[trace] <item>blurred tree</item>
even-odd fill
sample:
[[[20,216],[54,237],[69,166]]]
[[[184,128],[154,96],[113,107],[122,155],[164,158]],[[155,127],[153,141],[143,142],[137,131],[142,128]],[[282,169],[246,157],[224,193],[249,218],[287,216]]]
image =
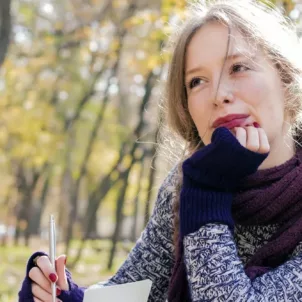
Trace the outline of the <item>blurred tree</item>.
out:
[[[0,5],[0,57],[0,65],[2,64],[6,55],[8,48],[10,39],[11,29],[11,9],[10,11],[11,4],[11,0],[1,0]]]

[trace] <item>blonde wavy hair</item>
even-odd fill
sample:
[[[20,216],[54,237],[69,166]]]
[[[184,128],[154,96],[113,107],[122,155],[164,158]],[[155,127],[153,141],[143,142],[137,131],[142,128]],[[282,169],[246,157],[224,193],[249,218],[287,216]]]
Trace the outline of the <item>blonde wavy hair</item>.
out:
[[[271,5],[249,0],[220,0],[216,1],[195,1],[189,7],[186,21],[178,29],[172,37],[170,45],[173,49],[171,61],[169,67],[163,108],[166,113],[166,119],[171,130],[186,143],[183,151],[189,155],[197,149],[203,146],[196,127],[189,113],[185,83],[185,67],[186,49],[195,33],[203,26],[211,22],[219,22],[228,27],[230,32],[235,29],[251,44],[261,48],[263,52],[274,64],[286,89],[286,100],[285,109],[290,115],[292,123],[290,129],[293,139],[299,144],[302,137],[301,127],[302,121],[302,59],[300,42],[295,27],[290,20],[283,15],[281,11]],[[175,201],[174,208],[174,223],[175,229],[174,240],[178,239],[179,214],[179,200]],[[179,162],[179,183],[177,190],[181,188],[181,164],[184,158]]]

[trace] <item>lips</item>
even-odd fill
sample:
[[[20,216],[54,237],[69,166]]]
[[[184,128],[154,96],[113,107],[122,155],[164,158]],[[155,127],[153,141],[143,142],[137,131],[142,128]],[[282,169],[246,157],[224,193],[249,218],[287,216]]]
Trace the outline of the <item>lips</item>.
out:
[[[225,127],[229,129],[231,129],[235,127],[245,126],[246,124],[247,119],[249,116],[250,115],[242,114],[232,114],[218,119],[214,121],[213,126],[214,128],[221,127]]]

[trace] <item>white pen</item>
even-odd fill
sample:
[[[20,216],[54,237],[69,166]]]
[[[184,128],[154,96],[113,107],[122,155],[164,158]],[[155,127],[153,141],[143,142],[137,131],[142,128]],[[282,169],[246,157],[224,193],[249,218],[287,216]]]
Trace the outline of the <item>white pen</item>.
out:
[[[49,250],[51,263],[55,271],[55,266],[56,248],[56,236],[55,223],[54,216],[52,215],[50,215],[49,234]],[[52,297],[52,302],[56,302],[56,283],[54,282],[51,283]]]

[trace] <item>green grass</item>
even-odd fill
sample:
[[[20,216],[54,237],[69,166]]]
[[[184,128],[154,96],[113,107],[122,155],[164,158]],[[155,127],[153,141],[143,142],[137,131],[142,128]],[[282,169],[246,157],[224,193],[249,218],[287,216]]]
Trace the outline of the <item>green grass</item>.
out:
[[[88,242],[82,254],[82,257],[75,268],[72,271],[74,281],[82,286],[88,286],[100,281],[102,281],[113,275],[121,264],[126,259],[128,252],[134,244],[130,243],[125,244],[119,243],[114,263],[114,268],[110,271],[107,270],[107,265],[110,247],[110,242],[104,240],[100,241]],[[14,246],[0,247],[0,277],[2,281],[0,284],[0,302],[13,302],[17,301],[17,295],[23,279],[24,279],[27,260],[32,253],[37,250],[43,250],[47,251],[48,247],[36,239],[29,248],[23,246],[15,247]],[[68,262],[71,263],[75,255],[79,242],[74,240],[71,245],[70,255],[68,255]],[[58,245],[58,255],[63,253],[64,249],[62,245]]]

